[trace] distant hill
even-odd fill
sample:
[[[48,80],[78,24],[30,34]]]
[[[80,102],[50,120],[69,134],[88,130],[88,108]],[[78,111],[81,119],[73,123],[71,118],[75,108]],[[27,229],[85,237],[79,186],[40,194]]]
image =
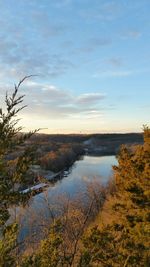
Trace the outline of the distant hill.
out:
[[[119,149],[122,144],[130,145],[141,144],[143,143],[143,138],[142,133],[127,133],[123,134],[117,133],[112,133],[108,134],[37,134],[33,136],[29,142],[44,143],[82,143],[85,148],[85,149],[88,154],[107,155],[113,155],[117,153]]]
[[[84,141],[84,145],[86,146],[87,151],[89,154],[106,155],[112,155],[117,154],[121,145],[130,145],[143,144],[143,139],[142,134],[132,133],[128,133],[130,134],[97,134],[90,136],[90,138]]]

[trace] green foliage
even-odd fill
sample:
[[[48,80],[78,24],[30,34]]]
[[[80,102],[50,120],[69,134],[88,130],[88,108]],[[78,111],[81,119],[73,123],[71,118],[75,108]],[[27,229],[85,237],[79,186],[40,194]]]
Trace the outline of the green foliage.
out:
[[[63,242],[62,235],[62,226],[60,221],[58,219],[50,228],[49,234],[47,238],[44,240],[42,240],[39,248],[36,252],[36,253],[28,257],[24,257],[21,264],[21,267],[27,267],[31,266],[36,267],[52,267],[63,266],[62,263],[65,260],[63,255],[62,254],[61,246]]]
[[[116,191],[115,195],[110,198],[109,203],[109,210],[111,210],[111,215],[112,219],[109,224],[101,226],[101,229],[97,228],[92,229],[90,233],[86,235],[83,241],[84,245],[84,250],[81,259],[80,266],[145,266],[149,266],[150,262],[149,254],[150,218],[149,214],[150,198],[150,193],[149,189],[150,181],[150,130],[147,126],[144,129],[144,145],[135,147],[131,149],[123,146],[118,157],[118,166],[114,166],[115,173]]]
[[[0,241],[0,266],[3,267],[7,266],[7,267],[11,266],[16,266],[16,257],[17,259],[15,248],[16,250],[16,242],[17,228],[18,228],[16,223],[15,223],[11,225],[6,227],[5,228],[3,232],[3,237]]]
[[[42,266],[45,267],[50,266],[54,267],[57,266],[61,259],[60,257],[60,253],[59,249],[62,243],[61,232],[61,223],[60,225],[58,221],[52,228],[51,226],[50,232],[47,239],[42,241],[41,243],[40,252],[41,257],[40,258],[40,265],[38,266]]]
[[[16,118],[18,114],[25,106],[18,107],[22,104],[25,95],[18,96],[18,91],[20,86],[28,76],[22,79],[16,86],[15,84],[15,89],[11,96],[6,93],[5,103],[6,105],[6,111],[0,110],[0,225],[1,233],[2,237],[0,242],[1,266],[16,266],[14,256],[12,252],[16,245],[16,238],[17,228],[16,223],[6,227],[6,222],[9,218],[9,209],[13,205],[25,204],[31,195],[27,194],[21,194],[17,189],[18,184],[25,183],[26,178],[26,174],[33,160],[34,153],[33,148],[25,148],[23,153],[17,158],[16,164],[12,168],[9,163],[9,156],[15,151],[16,153],[19,149],[36,131],[25,134],[19,133],[23,128],[17,126],[19,120]]]

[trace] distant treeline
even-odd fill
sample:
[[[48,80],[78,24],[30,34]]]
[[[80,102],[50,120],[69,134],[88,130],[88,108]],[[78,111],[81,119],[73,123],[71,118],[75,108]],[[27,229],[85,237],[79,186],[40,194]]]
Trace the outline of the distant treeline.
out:
[[[73,142],[83,142],[89,139],[94,138],[101,140],[110,140],[108,141],[115,140],[127,142],[143,142],[143,137],[142,133],[115,133],[99,134],[101,133],[93,134],[42,134],[38,133],[38,134],[33,135],[30,140],[33,141],[42,141],[51,142],[49,141],[56,142],[70,143]]]

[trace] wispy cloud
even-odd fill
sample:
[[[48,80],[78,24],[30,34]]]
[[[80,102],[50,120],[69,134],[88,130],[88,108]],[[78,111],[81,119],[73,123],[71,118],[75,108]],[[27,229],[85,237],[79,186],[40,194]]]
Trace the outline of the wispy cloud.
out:
[[[16,18],[13,17],[13,13],[11,13],[11,8],[6,8],[5,4],[2,4],[1,9],[2,15],[0,19],[0,25],[1,23],[0,32],[0,70],[8,76],[8,75],[16,77],[16,76],[20,77],[30,72],[34,73],[43,74],[49,76],[50,78],[59,76],[65,74],[68,70],[73,68],[73,64],[69,58],[63,54],[63,50],[53,49],[51,44],[55,38],[60,36],[69,30],[63,22],[55,21],[52,20],[50,16],[44,6],[44,11],[38,4],[36,7],[33,5],[34,1],[30,1],[33,2],[28,11],[28,15],[24,13],[24,9],[22,8],[20,2],[16,8],[20,8],[21,14]],[[26,20],[30,20],[30,27]],[[26,7],[28,9],[28,3]]]
[[[98,2],[97,7],[93,9],[87,9],[89,8],[80,11],[80,16],[86,19],[91,20],[111,21],[117,18],[120,14],[120,5],[118,3],[114,2],[107,2],[109,3],[104,2],[102,3]]]
[[[38,10],[32,10],[31,12],[31,16],[33,28],[34,32],[39,34],[40,32],[40,38],[42,37],[47,40],[51,39],[52,37],[56,37],[60,36],[66,32],[67,30],[68,32],[68,27],[62,22],[56,22],[52,21],[48,13],[45,12],[45,9],[44,11]]]
[[[106,97],[104,94],[96,93],[89,93],[87,94],[83,94],[78,97],[76,102],[79,104],[83,105],[94,104],[100,103],[98,102],[102,100]]]
[[[60,8],[65,7],[71,4],[72,2],[72,0],[56,0],[54,1],[54,5],[56,8]]]
[[[50,119],[71,118],[76,118],[81,117],[87,119],[94,118],[102,115],[103,110],[105,109],[102,104],[102,101],[107,97],[103,94],[95,92],[93,92],[86,94],[81,94],[76,97],[69,91],[60,89],[53,85],[46,85],[48,84],[43,85],[39,83],[31,81],[27,81],[21,89],[21,93],[23,93],[26,95],[25,102],[28,103],[28,109],[23,112],[26,114],[32,114],[32,115],[36,114],[36,116],[41,116],[41,114]],[[4,87],[0,87],[0,94],[3,90],[4,93]]]
[[[129,30],[124,31],[120,34],[121,36],[121,38],[125,40],[130,38],[133,39],[137,39],[141,37],[142,36],[142,32],[138,30],[131,29]]]
[[[102,38],[98,37],[100,38],[91,38],[88,40],[86,40],[86,44],[82,46],[79,50],[82,52],[87,53],[92,52],[97,49],[101,49],[99,48],[104,47],[111,45],[112,41],[111,38],[107,37],[100,37]]]
[[[133,72],[129,70],[130,71],[126,70],[128,71],[123,71],[117,70],[119,71],[107,71],[99,72],[93,75],[93,77],[102,77],[106,78],[113,77],[125,77],[129,76],[133,74]]]
[[[123,60],[121,58],[117,57],[113,57],[107,60],[106,61],[107,64],[112,66],[113,67],[118,68],[122,66],[123,64]]]
[[[126,77],[139,74],[145,73],[149,73],[150,71],[150,69],[140,69],[142,70],[138,69],[140,70],[112,70],[104,71],[100,71],[93,75],[93,77],[109,78]]]
[[[74,68],[74,64],[67,58],[62,55],[59,54],[49,55],[44,51],[34,51],[30,52],[24,56],[24,48],[20,48],[17,54],[11,48],[7,53],[2,50],[1,49],[0,67],[1,73],[0,75],[4,78],[18,78],[27,74],[32,71],[32,73],[38,74],[47,77],[52,78],[60,76],[64,74],[69,70]],[[7,48],[8,47],[3,48],[6,50]]]
[[[24,1],[12,0],[0,1],[0,97],[0,103],[6,88],[10,91],[10,83],[18,80],[25,75],[34,74],[39,74],[39,77],[33,82],[26,82],[21,92],[26,94],[25,102],[30,106],[25,112],[27,120],[26,126],[31,117],[31,127],[34,122],[31,115],[39,117],[39,126],[45,117],[48,125],[50,119],[53,119],[51,125],[64,127],[63,123],[70,127],[75,127],[79,129],[83,121],[86,127],[97,127],[99,119],[95,120],[95,125],[91,126],[93,118],[100,118],[104,115],[108,124],[109,130],[114,121],[108,118],[109,116],[115,120],[115,116],[120,116],[123,109],[123,105],[118,105],[119,102],[117,97],[120,91],[120,84],[122,84],[121,93],[127,92],[133,101],[132,108],[147,101],[147,85],[149,81],[150,66],[149,61],[149,45],[150,40],[149,31],[149,18],[150,0],[138,0],[134,1],[128,0],[48,0],[41,1],[37,0]],[[133,91],[140,90],[140,96],[132,98],[132,93],[130,89],[130,81],[132,84]],[[117,112],[107,112],[110,104],[117,105]],[[103,94],[104,91],[98,90],[98,79],[106,94]],[[72,119],[76,119],[76,125],[69,126]],[[124,104],[130,105],[129,101],[123,97]],[[86,119],[91,119],[90,124],[86,123]],[[74,88],[70,91],[61,88]],[[126,115],[130,119],[130,113]],[[143,110],[143,119],[145,114]]]

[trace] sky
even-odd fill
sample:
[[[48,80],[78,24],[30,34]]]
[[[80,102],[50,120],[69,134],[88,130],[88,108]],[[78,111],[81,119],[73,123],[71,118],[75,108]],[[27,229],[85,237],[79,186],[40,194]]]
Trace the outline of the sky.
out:
[[[5,108],[4,103],[6,90],[10,95],[14,88],[14,84],[27,75],[36,75],[25,81],[20,89],[19,94],[25,94],[24,103],[29,106],[19,114],[24,131],[32,130],[36,128],[43,128],[42,132],[49,133],[70,133],[123,132],[140,132],[144,123],[149,125],[150,119],[150,5],[150,0],[24,0],[0,0],[0,106]]]

